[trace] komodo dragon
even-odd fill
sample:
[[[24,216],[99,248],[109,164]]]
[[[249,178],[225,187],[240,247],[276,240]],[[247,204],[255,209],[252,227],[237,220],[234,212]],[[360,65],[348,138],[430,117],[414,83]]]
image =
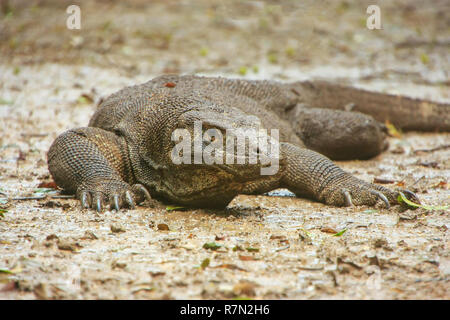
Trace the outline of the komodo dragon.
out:
[[[300,82],[285,84],[272,81],[257,81],[191,76],[163,75],[144,84],[125,88],[103,100],[90,121],[89,126],[66,131],[55,140],[48,153],[49,170],[58,186],[77,196],[84,208],[93,208],[100,211],[109,205],[111,209],[131,208],[147,199],[155,198],[193,207],[225,207],[237,194],[261,194],[277,188],[287,188],[298,196],[310,198],[333,206],[374,205],[379,201],[384,202],[386,207],[397,202],[398,191],[392,191],[382,186],[365,182],[342,170],[329,159],[365,159],[377,155],[386,148],[385,131],[379,121],[389,119],[398,126],[407,129],[416,129],[450,131],[449,109],[448,105],[349,88],[325,82]],[[170,156],[175,144],[171,133],[178,128],[192,128],[195,121],[201,121],[204,127],[218,129],[226,135],[226,129],[233,127],[279,129],[279,152],[279,169],[274,175],[261,175],[261,163],[251,164],[175,164]],[[417,197],[411,192],[404,190],[408,198],[418,202]],[[334,109],[353,107],[353,112]]]

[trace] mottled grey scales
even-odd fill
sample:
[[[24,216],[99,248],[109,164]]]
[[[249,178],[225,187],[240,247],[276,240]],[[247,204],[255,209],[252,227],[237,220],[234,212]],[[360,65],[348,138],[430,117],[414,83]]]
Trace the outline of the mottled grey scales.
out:
[[[286,84],[273,81],[255,81],[208,77],[165,75],[154,79],[144,84],[125,88],[102,101],[87,127],[69,130],[60,135],[51,146],[48,155],[49,170],[58,186],[77,195],[83,206],[101,210],[108,204],[111,208],[132,207],[146,199],[154,198],[193,207],[225,207],[237,194],[261,194],[277,188],[287,188],[298,196],[311,198],[333,206],[360,205],[374,205],[381,200],[387,205],[396,203],[398,192],[360,180],[339,168],[330,159],[366,159],[381,153],[387,146],[383,121],[388,120],[406,129],[440,130],[449,131],[449,105],[359,90],[325,82],[299,82]],[[226,135],[226,129],[235,128],[278,129],[280,133],[280,160],[278,173],[272,175],[260,175],[261,164],[173,164],[170,155],[175,143],[171,138],[173,130],[180,128],[191,130],[195,121],[201,121],[204,127],[218,129]],[[412,193],[407,192],[410,198],[417,200]],[[382,101],[391,104],[378,106]],[[345,111],[350,105],[354,111]],[[409,112],[409,120],[405,119]]]

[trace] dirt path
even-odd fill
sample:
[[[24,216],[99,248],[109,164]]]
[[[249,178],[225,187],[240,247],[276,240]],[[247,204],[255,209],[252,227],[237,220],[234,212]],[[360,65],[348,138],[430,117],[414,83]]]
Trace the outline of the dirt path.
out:
[[[45,155],[53,140],[66,129],[86,125],[99,99],[127,85],[143,82],[164,72],[194,73],[263,79],[291,80],[330,77],[375,90],[392,92],[450,102],[448,82],[449,59],[447,47],[441,45],[450,38],[444,23],[446,1],[438,2],[434,8],[423,8],[418,1],[398,1],[385,5],[383,31],[375,33],[362,26],[366,6],[349,2],[277,6],[259,2],[197,1],[196,6],[156,0],[150,8],[145,1],[82,3],[83,29],[75,33],[66,29],[64,24],[66,4],[62,1],[43,1],[34,7],[17,0],[11,13],[0,18],[0,192],[10,197],[47,196],[40,200],[0,200],[0,299],[77,298],[81,299],[112,298],[255,298],[323,299],[448,299],[450,286],[449,211],[407,210],[360,207],[354,208],[334,208],[292,196],[283,190],[262,196],[239,196],[223,211],[199,210],[177,211],[157,202],[119,213],[108,211],[102,214],[81,210],[77,201],[70,199],[52,199],[53,193],[38,186],[49,179]],[[342,167],[365,180],[383,179],[393,181],[388,187],[403,186],[415,191],[425,204],[449,205],[450,133],[411,133],[390,139],[389,150],[373,160],[341,162]],[[413,41],[426,41],[424,46]]]

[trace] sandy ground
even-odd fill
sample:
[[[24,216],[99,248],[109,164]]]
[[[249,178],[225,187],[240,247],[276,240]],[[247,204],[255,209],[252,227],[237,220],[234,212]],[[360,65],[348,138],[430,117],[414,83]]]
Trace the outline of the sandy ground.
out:
[[[10,1],[10,7],[0,13],[0,228],[0,299],[216,299],[221,298],[286,299],[448,299],[450,286],[449,210],[401,210],[398,206],[388,210],[378,207],[336,208],[294,197],[284,189],[260,196],[239,196],[224,210],[167,210],[167,205],[159,202],[146,203],[135,210],[97,212],[81,210],[77,200],[51,198],[60,193],[38,186],[51,181],[46,164],[46,153],[53,140],[66,129],[86,125],[100,98],[125,86],[143,82],[162,73],[191,73],[284,81],[314,78],[330,78],[371,89],[449,102],[449,1],[436,1],[435,7],[426,7],[418,1],[381,1],[383,30],[366,30],[365,25],[367,3],[327,1],[297,3],[216,1],[177,2],[173,1],[121,1],[81,2],[83,22],[81,31],[66,30],[65,24],[67,1]],[[408,188],[415,191],[425,205],[449,205],[450,133],[411,133],[389,138],[389,150],[372,160],[340,162],[341,167],[367,181],[378,179],[392,180],[385,186]],[[47,196],[40,200],[16,200],[12,197]]]

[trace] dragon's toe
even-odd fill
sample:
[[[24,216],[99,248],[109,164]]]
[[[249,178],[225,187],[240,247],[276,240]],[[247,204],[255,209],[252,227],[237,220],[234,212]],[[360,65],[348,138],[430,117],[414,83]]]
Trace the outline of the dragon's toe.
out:
[[[118,211],[122,208],[128,207],[126,208],[134,209],[136,205],[146,200],[150,200],[151,198],[150,194],[144,186],[140,184],[130,185],[121,181],[106,181],[102,182],[98,182],[89,184],[85,184],[79,187],[77,194],[77,198],[81,201],[81,205],[83,209],[92,208],[99,212],[103,210],[106,204],[109,204],[110,210],[114,210]]]

